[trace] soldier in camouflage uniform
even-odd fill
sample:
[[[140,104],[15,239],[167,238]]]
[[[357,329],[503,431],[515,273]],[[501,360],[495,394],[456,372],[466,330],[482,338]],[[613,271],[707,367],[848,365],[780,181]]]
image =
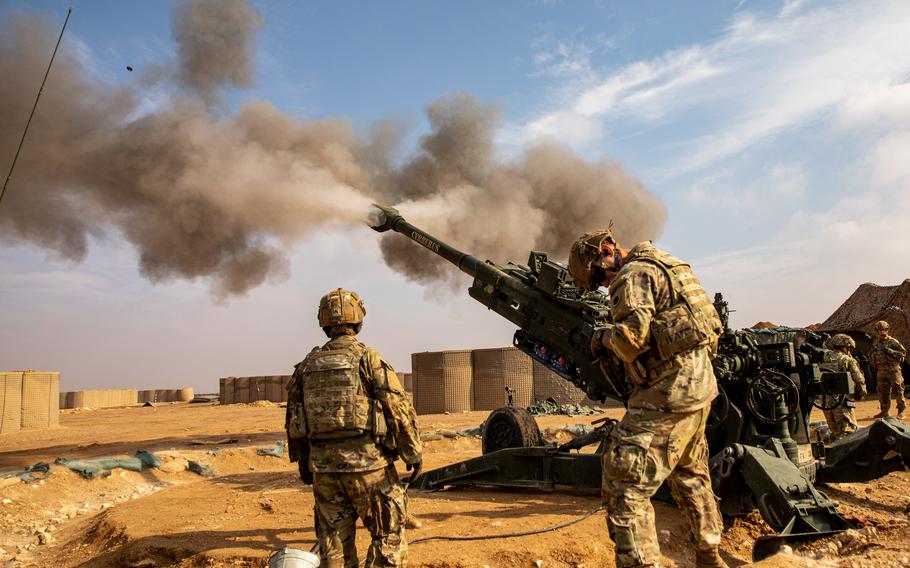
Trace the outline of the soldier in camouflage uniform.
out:
[[[836,372],[849,372],[854,385],[853,400],[861,400],[866,394],[865,378],[856,360],[851,355],[856,343],[852,338],[844,334],[836,334],[827,340],[825,345],[827,349],[823,366],[825,370]],[[853,408],[845,398],[840,405],[823,411],[830,433],[829,441],[833,442],[847,434],[855,431],[858,427]],[[821,408],[828,408],[836,402],[836,398],[831,395],[821,395],[819,400]]]
[[[876,385],[879,397],[881,411],[874,418],[888,417],[890,409],[891,397],[895,399],[898,418],[903,418],[905,409],[904,390],[904,383],[900,366],[907,354],[906,350],[897,339],[889,335],[890,325],[887,321],[879,321],[874,325],[878,336],[874,341],[870,353],[870,359],[876,375]]]
[[[696,547],[696,566],[700,568],[727,568],[718,551],[723,525],[708,469],[707,444],[704,433],[711,403],[718,391],[711,361],[722,326],[716,310],[689,266],[645,241],[630,249],[619,248],[609,229],[583,235],[573,244],[568,267],[578,287],[589,291],[608,284],[614,328],[595,338],[591,349],[596,353],[608,348],[623,361],[633,388],[623,420],[615,426],[602,458],[603,478],[602,490],[610,536],[615,545],[616,567],[659,567],[660,553],[651,498],[666,479],[676,502],[688,520]]]
[[[318,322],[330,339],[324,346],[316,348],[296,367],[290,383],[286,419],[291,461],[298,461],[301,480],[306,484],[312,484],[315,503],[315,524],[323,565],[333,568],[353,568],[358,566],[355,538],[355,521],[359,517],[371,534],[372,540],[366,559],[366,567],[406,566],[407,549],[404,532],[407,503],[405,488],[399,480],[393,461],[400,457],[416,477],[422,467],[422,449],[416,424],[416,416],[393,369],[376,350],[361,344],[355,337],[361,329],[365,308],[356,293],[338,288],[320,299]]]

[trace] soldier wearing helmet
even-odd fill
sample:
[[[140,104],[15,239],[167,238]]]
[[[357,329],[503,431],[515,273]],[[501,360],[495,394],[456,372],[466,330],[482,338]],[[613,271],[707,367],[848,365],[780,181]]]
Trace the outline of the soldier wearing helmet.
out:
[[[886,320],[877,321],[874,327],[877,336],[874,340],[870,353],[870,357],[876,378],[876,387],[879,395],[880,411],[874,418],[888,417],[890,412],[891,398],[895,399],[898,419],[903,417],[906,405],[904,398],[904,383],[900,367],[901,363],[907,356],[907,351],[897,339],[889,335],[890,325]]]
[[[587,233],[577,240],[571,249],[568,268],[578,286],[587,292],[608,285],[614,327],[593,340],[592,351],[611,350],[623,363],[633,388],[626,414],[613,430],[602,460],[604,501],[608,511],[608,529],[615,544],[616,567],[657,567],[661,561],[653,508],[650,499],[666,479],[677,503],[689,522],[696,547],[696,566],[700,568],[722,568],[727,566],[717,552],[723,526],[709,475],[705,428],[712,401],[718,391],[711,361],[723,326],[712,303],[688,264],[644,241],[630,249],[620,247],[610,229]]]
[[[371,534],[372,540],[366,559],[366,567],[405,566],[407,549],[404,534],[407,500],[393,462],[400,457],[415,477],[422,468],[422,448],[416,424],[416,416],[393,369],[377,351],[357,341],[366,310],[357,293],[338,288],[321,297],[318,312],[318,323],[330,339],[324,346],[315,348],[296,368],[289,385],[286,425],[291,461],[298,461],[301,481],[313,485],[316,530],[323,566],[352,568],[358,566],[354,524],[359,516]]]
[[[825,341],[825,361],[822,368],[829,371],[850,373],[854,388],[852,397],[854,401],[861,400],[866,394],[865,378],[857,362],[852,356],[852,352],[856,345],[853,339],[845,334],[837,334]],[[858,428],[852,403],[845,399],[836,407],[837,398],[831,395],[821,395],[818,403],[822,408],[830,433],[829,442],[832,442]]]

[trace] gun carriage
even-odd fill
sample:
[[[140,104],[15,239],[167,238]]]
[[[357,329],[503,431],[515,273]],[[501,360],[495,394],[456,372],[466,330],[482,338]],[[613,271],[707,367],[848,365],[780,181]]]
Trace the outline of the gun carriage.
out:
[[[733,330],[728,327],[728,305],[719,293],[714,301],[725,327],[713,365],[720,393],[713,403],[706,433],[713,487],[725,515],[741,515],[756,510],[778,534],[759,538],[752,552],[756,561],[776,551],[783,542],[816,538],[849,529],[854,525],[837,512],[837,504],[815,488],[815,483],[868,481],[907,467],[910,457],[910,426],[894,418],[881,419],[831,444],[810,439],[809,415],[819,399],[832,407],[843,403],[853,389],[850,374],[823,370],[824,336],[801,329]],[[609,355],[594,357],[589,348],[593,334],[611,325],[608,297],[598,292],[583,293],[575,286],[566,268],[540,252],[531,252],[527,266],[481,261],[452,247],[406,221],[396,209],[377,205],[379,218],[373,228],[380,232],[394,230],[442,257],[473,278],[468,295],[517,326],[513,345],[586,392],[593,400],[626,402],[630,391],[621,362]],[[551,491],[561,488],[601,489],[601,454],[614,421],[604,420],[589,434],[558,446],[545,443],[533,418],[523,409],[507,407],[494,410],[484,424],[482,456],[423,473],[410,486],[422,489],[441,489],[448,486],[483,485]],[[657,497],[673,499],[664,487]],[[578,450],[597,444],[594,453]]]

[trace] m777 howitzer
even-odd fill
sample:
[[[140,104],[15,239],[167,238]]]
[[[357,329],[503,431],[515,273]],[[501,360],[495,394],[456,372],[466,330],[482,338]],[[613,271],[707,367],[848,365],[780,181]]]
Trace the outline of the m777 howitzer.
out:
[[[713,365],[720,393],[714,401],[706,431],[713,487],[725,515],[736,516],[756,510],[778,534],[757,539],[752,558],[760,559],[776,551],[783,542],[826,536],[854,526],[837,512],[837,504],[815,488],[814,483],[868,481],[905,468],[910,461],[910,427],[897,419],[883,418],[829,445],[810,439],[809,415],[817,400],[836,407],[853,391],[849,373],[825,371],[822,335],[794,328],[763,330],[729,330],[727,302],[718,293],[714,301],[725,327]],[[394,208],[380,206],[375,231],[397,231],[474,277],[468,294],[518,327],[513,340],[515,346],[585,391],[593,399],[626,402],[631,388],[618,361],[609,357],[595,358],[589,350],[594,331],[611,325],[608,298],[599,292],[583,293],[574,285],[566,268],[538,252],[531,252],[527,266],[483,262],[454,248],[407,222]],[[410,486],[426,490],[458,485],[484,485],[552,491],[560,488],[601,489],[601,456],[613,421],[608,421],[586,436],[560,446],[546,445],[533,418],[523,409],[508,407],[494,410],[483,425],[483,456],[423,473]],[[594,453],[572,452],[597,443]],[[670,492],[664,488],[657,496],[671,500]]]

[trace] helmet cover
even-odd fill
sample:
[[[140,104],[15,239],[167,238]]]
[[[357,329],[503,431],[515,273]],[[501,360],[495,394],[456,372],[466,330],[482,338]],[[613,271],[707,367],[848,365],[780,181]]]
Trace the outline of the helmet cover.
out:
[[[347,324],[361,324],[366,313],[365,307],[359,296],[355,292],[339,288],[323,296],[320,301],[318,312],[318,319],[320,327],[324,328]]]
[[[826,341],[825,346],[830,349],[836,349],[847,348],[854,349],[856,345],[854,340],[849,336],[845,334],[836,334]]]
[[[593,273],[591,266],[594,261],[601,257],[605,249],[605,244],[617,245],[612,233],[612,222],[609,228],[586,233],[577,239],[571,248],[568,263],[568,269],[578,287],[587,291],[593,290],[595,287],[591,279]]]

